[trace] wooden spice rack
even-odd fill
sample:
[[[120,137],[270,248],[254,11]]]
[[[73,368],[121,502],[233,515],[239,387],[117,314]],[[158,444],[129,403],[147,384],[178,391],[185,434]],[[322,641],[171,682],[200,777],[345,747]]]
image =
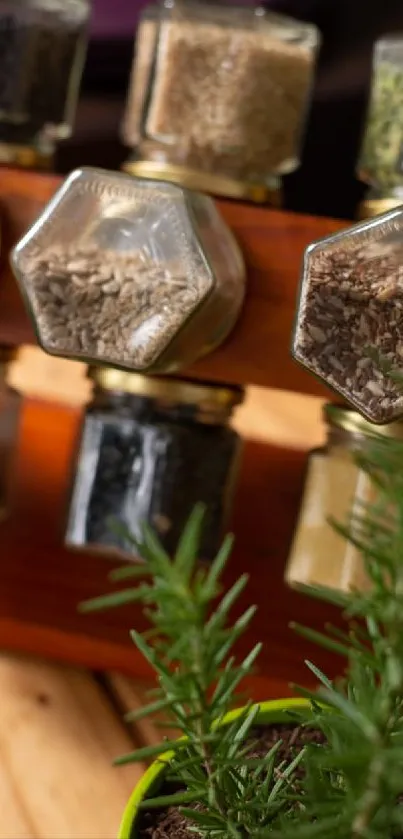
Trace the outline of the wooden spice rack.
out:
[[[130,626],[142,627],[142,617],[137,607],[91,616],[79,616],[76,606],[81,600],[107,591],[108,563],[97,557],[66,551],[61,547],[73,448],[80,423],[80,409],[27,398],[24,409],[17,468],[15,501],[12,514],[0,527],[0,647],[34,653],[102,670],[113,669],[142,677],[148,671],[127,637]],[[257,637],[265,642],[259,672],[252,679],[251,689],[256,699],[289,694],[288,681],[308,682],[305,667],[306,645],[287,628],[292,619],[320,629],[328,618],[338,620],[328,607],[287,590],[283,582],[284,566],[299,504],[306,458],[305,452],[283,449],[255,441],[247,443],[233,517],[236,546],[228,571],[228,582],[246,569],[252,577],[242,605],[255,601],[260,606],[251,637],[245,639],[245,649]],[[248,292],[244,311],[236,330],[223,347],[188,371],[193,376],[287,390],[329,398],[329,392],[291,360],[289,348],[303,248],[311,241],[342,228],[341,222],[219,201],[219,207],[243,249],[248,267]],[[8,264],[8,250],[34,220],[60,183],[59,177],[0,169],[0,207],[2,234],[0,265],[0,343],[18,345],[36,342]],[[326,653],[315,653],[315,662],[331,670],[337,666]]]

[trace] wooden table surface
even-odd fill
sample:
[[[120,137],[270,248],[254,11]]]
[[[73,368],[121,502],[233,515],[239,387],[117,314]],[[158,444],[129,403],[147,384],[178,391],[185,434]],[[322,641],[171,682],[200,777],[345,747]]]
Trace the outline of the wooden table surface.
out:
[[[15,484],[15,501],[11,515],[0,527],[0,647],[32,653],[99,670],[113,669],[142,678],[149,673],[129,642],[128,628],[145,626],[137,607],[91,616],[78,616],[77,605],[82,599],[105,592],[108,563],[96,557],[67,551],[62,547],[70,474],[81,415],[81,405],[45,401],[32,393],[25,403]],[[299,448],[291,447],[286,434],[274,435],[271,420],[276,414],[277,431],[282,427],[281,413],[270,412],[270,398],[276,404],[274,390],[265,406],[245,419],[243,429],[247,440],[232,522],[237,544],[228,569],[228,582],[247,569],[251,579],[241,606],[255,601],[261,608],[244,644],[243,650],[260,638],[265,644],[258,672],[251,681],[251,694],[258,699],[289,693],[289,681],[308,681],[303,661],[307,654],[307,645],[292,634],[287,625],[293,619],[319,628],[333,613],[328,608],[290,591],[283,583],[284,567],[300,501],[308,447],[316,442],[319,414],[314,422],[305,420],[306,433],[297,435]],[[328,393],[291,361],[288,350],[302,250],[310,241],[339,228],[341,223],[220,202],[221,210],[242,244],[248,264],[248,295],[243,317],[227,344],[195,368],[194,374],[326,397]],[[0,342],[28,343],[34,340],[16,286],[7,266],[7,250],[30,224],[59,183],[58,178],[0,170],[0,203],[4,235],[0,276]],[[322,652],[314,657],[318,664],[333,672],[338,664]],[[293,409],[295,427],[303,427],[305,416],[300,403]]]

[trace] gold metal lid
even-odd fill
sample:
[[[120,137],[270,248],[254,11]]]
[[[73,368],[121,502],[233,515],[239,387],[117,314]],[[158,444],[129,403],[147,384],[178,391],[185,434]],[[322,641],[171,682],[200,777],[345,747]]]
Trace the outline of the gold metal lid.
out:
[[[376,425],[363,418],[359,413],[346,406],[329,403],[324,406],[323,411],[324,418],[327,423],[344,431],[351,435],[371,436],[376,434],[397,439],[403,439],[403,421],[398,421],[384,425]]]
[[[52,168],[53,156],[50,152],[48,153],[42,152],[32,146],[17,145],[5,143],[0,143],[0,165],[14,166],[18,168],[31,169],[48,170]]]
[[[359,221],[372,218],[401,206],[403,203],[403,198],[399,198],[394,196],[390,196],[388,197],[373,198],[364,200],[360,203],[357,216]]]
[[[217,175],[206,173],[183,166],[167,164],[156,161],[138,160],[134,161],[129,159],[122,167],[124,171],[131,175],[145,178],[172,182],[191,190],[233,199],[246,200],[259,204],[269,204],[276,207],[282,207],[282,193],[280,185],[276,187],[241,182]]]
[[[131,394],[190,405],[196,405],[204,410],[229,410],[243,402],[245,393],[242,387],[217,383],[213,383],[184,378],[145,376],[141,374],[126,373],[117,369],[96,367],[91,367],[87,373],[96,386],[104,390]]]

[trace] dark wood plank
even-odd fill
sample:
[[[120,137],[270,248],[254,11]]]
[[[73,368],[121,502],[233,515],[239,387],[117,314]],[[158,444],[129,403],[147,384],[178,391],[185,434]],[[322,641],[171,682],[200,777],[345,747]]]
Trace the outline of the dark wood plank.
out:
[[[305,246],[315,239],[339,229],[343,224],[338,221],[293,214],[228,202],[219,202],[220,209],[242,245],[248,268],[248,293],[243,313],[233,333],[224,346],[195,366],[191,372],[201,377],[253,384],[329,396],[328,391],[292,361],[289,350],[301,259]],[[60,182],[58,177],[0,169],[0,205],[3,211],[4,242],[0,272],[0,341],[12,344],[33,342],[34,336],[23,308],[19,294],[7,263],[7,250],[35,219]]]
[[[77,615],[77,604],[83,599],[107,591],[106,576],[110,563],[102,559],[64,550],[62,546],[70,467],[80,416],[79,410],[32,400],[25,403],[16,480],[16,500],[12,516],[0,526],[0,647],[30,652],[95,668],[115,670],[142,677],[149,675],[147,669],[130,643],[128,631],[131,626],[142,629],[144,622],[138,607],[89,616]],[[245,570],[250,573],[250,582],[241,606],[254,602],[260,607],[252,628],[240,649],[245,650],[258,639],[265,641],[259,671],[251,682],[251,692],[258,698],[286,692],[288,680],[307,681],[303,659],[307,653],[306,644],[292,634],[288,627],[291,618],[320,628],[332,613],[328,608],[288,590],[283,583],[284,565],[299,503],[306,453],[289,451],[250,441],[246,448],[232,524],[236,537],[236,547],[228,569],[228,583]],[[334,670],[335,662],[322,652],[315,657],[320,666]]]

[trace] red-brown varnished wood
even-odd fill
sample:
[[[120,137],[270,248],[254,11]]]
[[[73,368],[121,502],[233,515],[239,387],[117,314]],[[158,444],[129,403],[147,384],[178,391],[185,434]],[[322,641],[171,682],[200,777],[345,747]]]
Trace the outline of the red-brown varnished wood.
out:
[[[144,623],[138,606],[85,617],[77,613],[77,604],[83,599],[109,590],[106,577],[110,561],[81,553],[67,552],[62,546],[70,466],[80,419],[79,410],[32,400],[25,403],[16,479],[15,509],[9,519],[0,525],[0,647],[21,650],[102,669],[117,669],[140,676],[147,674],[144,665],[129,641],[128,631],[131,626],[142,628]],[[259,699],[288,691],[287,684],[290,680],[306,682],[308,677],[302,660],[307,654],[306,644],[292,634],[287,625],[291,619],[319,628],[332,615],[328,608],[288,590],[283,583],[283,569],[299,503],[306,453],[289,451],[250,441],[246,447],[232,523],[236,538],[236,547],[228,569],[228,583],[246,569],[251,575],[241,606],[256,603],[260,606],[252,628],[241,647],[244,652],[259,639],[265,641],[259,671],[251,682],[252,693]],[[320,665],[334,672],[335,664],[322,651],[314,655]]]
[[[312,241],[341,228],[341,221],[304,216],[221,201],[219,207],[242,247],[248,267],[248,292],[243,314],[233,333],[224,346],[194,367],[193,373],[204,377],[330,396],[324,388],[292,361],[289,349],[303,248]],[[0,169],[0,205],[3,211],[4,240],[0,276],[0,341],[13,344],[33,342],[34,337],[23,308],[19,294],[7,263],[7,251],[34,220],[60,183],[60,179],[54,176]]]

